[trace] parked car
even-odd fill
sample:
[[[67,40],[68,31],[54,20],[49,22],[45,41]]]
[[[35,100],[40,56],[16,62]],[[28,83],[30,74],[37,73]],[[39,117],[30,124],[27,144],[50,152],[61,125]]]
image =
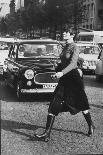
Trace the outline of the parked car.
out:
[[[35,95],[37,93],[53,93],[54,90],[58,82],[56,79],[52,79],[52,75],[55,73],[55,69],[60,60],[59,56],[62,50],[61,46],[58,41],[53,40],[49,39],[39,39],[35,40],[25,40],[17,41],[13,42],[9,51],[9,53],[8,57],[5,62],[5,68],[4,75],[7,85],[13,88],[14,88],[15,91],[18,98],[21,99],[24,93],[25,94],[33,94]]]
[[[87,43],[77,43],[77,47],[78,46],[80,51],[79,58],[81,58],[83,63],[82,68],[83,72],[86,73],[88,72],[95,73],[96,65],[98,61],[98,56],[101,50],[100,49],[98,45],[97,44]]]
[[[3,69],[5,58],[9,57],[8,56],[9,50],[8,52],[8,47],[7,43],[0,42],[0,75],[3,75]]]
[[[9,49],[11,45],[15,40],[16,39],[12,38],[0,37],[0,75],[3,75],[4,66],[4,62],[7,57],[8,57]]]
[[[99,59],[96,66],[95,72],[96,76],[96,80],[99,81],[103,81],[103,49],[102,49],[100,54],[98,58],[99,58]]]

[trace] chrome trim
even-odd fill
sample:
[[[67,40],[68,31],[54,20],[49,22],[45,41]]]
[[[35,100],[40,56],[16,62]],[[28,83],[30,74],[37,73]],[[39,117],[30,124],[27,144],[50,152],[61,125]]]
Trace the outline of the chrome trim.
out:
[[[52,89],[46,89],[42,88],[44,89],[21,89],[21,93],[53,93],[55,89],[56,88]]]
[[[55,74],[57,72],[47,72],[43,73],[39,73],[34,76],[34,82],[39,85],[42,85],[47,84],[45,85],[52,84],[50,85],[54,84],[52,85],[57,84],[57,82],[53,83],[40,83],[35,80],[36,75],[48,73]]]
[[[34,80],[35,84],[42,85],[56,85],[58,83],[39,83]]]

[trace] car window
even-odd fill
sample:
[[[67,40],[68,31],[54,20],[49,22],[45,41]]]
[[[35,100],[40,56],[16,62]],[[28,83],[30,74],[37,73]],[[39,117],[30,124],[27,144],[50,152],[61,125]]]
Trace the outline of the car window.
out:
[[[14,45],[12,53],[12,58],[16,58],[17,45]]]
[[[98,47],[94,46],[79,46],[80,53],[87,54],[97,54],[95,55],[99,54],[100,51]]]
[[[60,46],[57,44],[23,44],[19,46],[18,53],[18,58],[34,57],[37,56],[47,56],[45,57],[50,56],[59,56],[62,50],[61,46]]]
[[[9,57],[12,58],[16,58],[16,49],[15,51],[16,48],[14,44],[11,44],[9,48]]]

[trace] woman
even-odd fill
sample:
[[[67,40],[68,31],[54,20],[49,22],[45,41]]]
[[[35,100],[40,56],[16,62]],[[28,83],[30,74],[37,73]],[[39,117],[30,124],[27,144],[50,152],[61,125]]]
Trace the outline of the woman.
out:
[[[40,135],[36,134],[35,136],[39,139],[41,140],[48,141],[50,137],[50,133],[56,116],[61,112],[69,112],[73,115],[77,114],[78,112],[82,111],[83,114],[87,122],[89,128],[88,132],[88,136],[91,136],[93,133],[95,128],[91,119],[91,116],[89,111],[90,107],[89,108],[88,100],[86,94],[84,90],[83,80],[81,77],[79,72],[77,68],[77,63],[79,55],[79,50],[75,43],[73,41],[73,37],[69,34],[71,33],[65,33],[64,36],[66,43],[63,49],[61,56],[61,64],[57,67],[56,74],[52,77],[55,78],[59,78],[59,81],[57,86],[54,92],[54,95],[52,100],[49,106],[47,119],[46,128],[44,133]]]

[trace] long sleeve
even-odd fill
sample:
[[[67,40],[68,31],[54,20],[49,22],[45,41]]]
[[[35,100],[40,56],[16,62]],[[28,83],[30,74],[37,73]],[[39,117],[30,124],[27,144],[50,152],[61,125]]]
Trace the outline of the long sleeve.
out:
[[[70,63],[67,67],[62,70],[63,74],[64,75],[71,71],[73,69],[77,68],[77,63],[79,56],[79,49],[75,44],[74,48],[74,52]]]

